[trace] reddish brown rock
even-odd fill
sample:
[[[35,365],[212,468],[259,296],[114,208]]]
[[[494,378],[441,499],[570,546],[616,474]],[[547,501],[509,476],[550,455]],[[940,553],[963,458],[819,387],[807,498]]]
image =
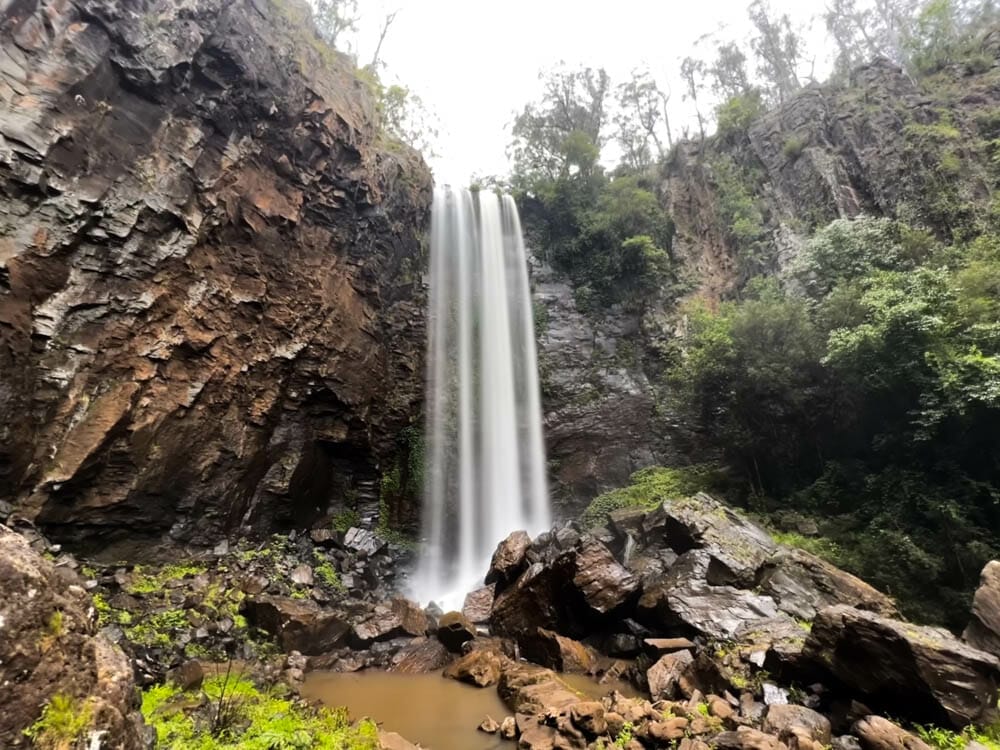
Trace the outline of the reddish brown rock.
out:
[[[576,673],[591,673],[598,663],[599,656],[593,649],[577,641],[542,628],[538,628],[533,636],[526,634],[520,640],[523,657],[535,663],[561,672]]]
[[[868,716],[857,721],[853,726],[853,732],[859,739],[864,750],[933,750],[930,746],[915,735],[903,729],[887,719],[877,716]]]
[[[258,627],[275,636],[286,653],[294,650],[309,655],[323,654],[345,643],[351,626],[337,613],[323,609],[311,601],[277,596],[263,595],[245,602],[244,611],[249,624]]]
[[[602,543],[586,535],[577,546],[574,566],[573,584],[581,593],[587,604],[597,613],[605,614],[621,606],[635,594],[639,586],[639,579],[620,564]]]
[[[494,585],[488,585],[468,593],[465,598],[462,609],[462,613],[470,622],[477,624],[488,623],[494,602]]]
[[[672,699],[680,695],[680,684],[686,672],[694,664],[694,659],[690,651],[685,650],[664,655],[648,669],[646,673],[650,694],[654,700]]]
[[[400,650],[394,657],[389,671],[408,674],[421,674],[440,670],[452,660],[452,655],[437,638],[421,637],[414,639]]]
[[[497,683],[500,677],[503,660],[501,656],[492,651],[486,650],[475,650],[456,660],[444,670],[444,676],[481,687],[485,687]]]
[[[789,704],[780,704],[768,706],[761,728],[765,731],[782,737],[785,732],[797,727],[806,731],[811,738],[823,745],[829,745],[831,741],[831,728],[830,721],[820,713],[804,706]]]
[[[14,500],[54,537],[101,544],[172,535],[175,539],[213,544],[229,530],[304,526],[328,513],[328,498],[344,498],[353,477],[396,457],[397,437],[422,402],[424,323],[420,251],[431,193],[429,172],[412,149],[385,141],[373,99],[348,58],[324,46],[310,26],[288,18],[309,16],[305,4],[178,0],[167,12],[143,16],[117,0],[42,0],[5,8],[0,30],[0,270],[0,500]]]
[[[514,581],[527,566],[526,555],[532,541],[525,531],[519,530],[512,533],[499,544],[493,555],[490,566],[485,579],[486,583],[497,583],[501,588]]]

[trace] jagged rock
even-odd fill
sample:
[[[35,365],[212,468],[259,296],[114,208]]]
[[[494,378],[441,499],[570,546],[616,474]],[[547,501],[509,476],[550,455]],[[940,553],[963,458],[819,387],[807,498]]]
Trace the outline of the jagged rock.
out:
[[[86,701],[93,719],[88,729],[103,732],[104,746],[129,750],[152,747],[137,704],[132,665],[122,650],[97,632],[92,620],[91,602],[74,573],[58,569],[34,551],[21,536],[0,525],[0,706],[0,747],[20,747],[26,742],[23,732],[40,718],[43,709],[56,694],[66,697],[82,710]]]
[[[782,549],[768,560],[761,571],[759,585],[761,592],[770,596],[775,600],[781,610],[800,620],[812,620],[817,610],[839,604],[848,605],[889,617],[899,616],[893,600],[858,578],[802,550],[796,549]]]
[[[244,612],[249,624],[260,628],[276,637],[284,651],[296,650],[308,655],[318,655],[332,650],[345,642],[351,627],[339,613],[323,609],[313,602],[272,595],[262,595],[244,602]]]
[[[538,627],[559,631],[564,620],[563,607],[565,599],[564,590],[572,574],[572,554],[564,553],[548,564],[537,562],[529,566],[513,585],[501,592],[495,600],[490,619],[491,630],[496,634],[516,639],[524,633],[533,633]]]
[[[517,728],[515,719],[512,715],[504,718],[500,725],[500,736],[505,739],[509,740],[515,738],[517,733]]]
[[[817,741],[822,745],[829,745],[831,741],[831,728],[830,721],[820,713],[800,705],[785,704],[769,706],[761,726],[762,730],[782,737],[784,732],[796,727],[806,730],[810,738]]]
[[[616,560],[607,548],[594,538],[587,536],[582,538],[576,546],[575,565],[573,584],[581,593],[587,604],[596,612],[602,614],[608,613],[624,604],[638,590],[639,580]]]
[[[462,613],[471,623],[478,624],[489,622],[495,596],[494,585],[488,585],[468,593],[465,598],[462,609]]]
[[[478,727],[478,730],[488,734],[496,734],[500,729],[500,724],[490,716],[488,716],[482,721]]]
[[[706,550],[696,549],[683,554],[665,576],[641,594],[637,607],[638,615],[648,624],[662,630],[682,626],[709,637],[721,639],[733,639],[737,631],[749,622],[777,618],[779,613],[773,599],[729,586],[708,585],[706,578],[713,559]]]
[[[756,581],[757,573],[778,549],[768,533],[727,506],[704,493],[699,493],[693,497],[666,501],[647,516],[643,523],[644,533],[648,543],[664,543],[676,552],[681,553],[696,547],[704,551],[709,558],[704,580],[713,585],[753,586]]]
[[[384,550],[388,543],[374,532],[366,529],[351,527],[345,534],[343,543],[346,548],[367,556],[372,557]]]
[[[783,613],[779,613],[779,617],[749,621],[737,629],[733,638],[745,650],[750,652],[750,661],[770,671],[777,671],[789,669],[798,670],[803,666],[802,656],[808,632],[803,626]]]
[[[747,727],[740,727],[735,731],[729,731],[718,734],[712,739],[712,746],[721,750],[787,750],[787,746],[775,736]]]
[[[452,660],[453,656],[437,638],[419,637],[414,639],[394,656],[389,671],[408,674],[419,674],[433,672],[443,668]]]
[[[602,703],[595,701],[580,701],[570,706],[570,716],[572,724],[590,738],[594,738],[606,734],[608,727],[605,715],[605,709]]]
[[[1000,656],[1000,561],[993,560],[987,563],[981,572],[980,583],[973,600],[971,619],[963,634],[963,639],[974,647]]]
[[[971,723],[988,723],[996,717],[997,690],[1000,685],[1000,662],[992,655],[963,644],[945,629],[908,624],[842,605],[821,610],[816,616],[803,653],[827,668],[834,676],[872,702],[874,707],[882,707],[900,717],[961,727]]]
[[[162,537],[213,545],[231,529],[269,531],[279,526],[306,525],[327,513],[326,497],[338,497],[397,450],[397,437],[423,399],[423,288],[419,280],[420,248],[431,192],[430,174],[416,153],[401,144],[383,145],[375,104],[349,58],[323,46],[310,24],[288,20],[308,15],[304,4],[180,0],[146,15],[117,0],[42,0],[5,8],[0,45],[0,273],[3,283],[0,372],[0,493],[55,536],[107,544]]]
[[[887,719],[877,716],[868,716],[854,723],[852,730],[858,737],[863,750],[932,750],[930,746],[915,735],[903,729]]]
[[[444,671],[444,676],[481,687],[486,687],[497,683],[500,677],[503,661],[500,655],[490,650],[474,650],[450,664]]]
[[[589,673],[596,667],[599,655],[592,649],[579,642],[543,628],[537,628],[534,634],[523,634],[519,640],[523,657],[535,663],[561,672],[576,673]]]
[[[519,530],[512,533],[499,544],[492,557],[490,567],[485,579],[486,584],[497,583],[501,589],[514,581],[527,567],[526,556],[532,541],[525,531]]]
[[[695,661],[691,651],[684,650],[667,654],[663,656],[647,670],[646,676],[649,687],[650,694],[654,700],[673,699],[679,695],[681,682]]]
[[[439,640],[452,652],[459,653],[464,645],[476,637],[476,627],[459,612],[451,612],[443,615],[439,620],[437,634]]]
[[[387,641],[404,636],[421,636],[427,633],[429,626],[427,615],[416,603],[398,596],[390,602],[378,605],[372,614],[353,628],[353,635],[356,645],[366,647],[374,642]]]

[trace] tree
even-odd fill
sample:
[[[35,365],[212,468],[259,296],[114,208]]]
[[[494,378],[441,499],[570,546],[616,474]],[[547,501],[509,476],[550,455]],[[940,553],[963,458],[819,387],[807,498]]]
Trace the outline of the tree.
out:
[[[358,0],[315,0],[314,9],[314,17],[317,29],[323,39],[329,44],[338,49],[342,47],[346,51],[350,51],[350,45],[345,38],[345,34],[356,33],[359,19],[358,6]]]
[[[751,47],[758,61],[758,73],[766,84],[771,100],[780,105],[802,86],[797,71],[800,62],[801,46],[800,38],[792,28],[790,20],[787,13],[775,18],[766,0],[755,0],[748,8],[749,17],[756,33],[751,39]]]
[[[662,126],[665,130],[667,145],[672,145],[667,106],[670,98],[669,93],[664,93],[655,82],[648,70],[636,70],[632,74],[632,78],[617,87],[617,109],[614,119],[616,127],[616,138],[622,151],[624,164],[632,171],[642,171],[648,168],[655,158],[661,158],[667,153],[660,135]]]
[[[605,143],[606,102],[611,82],[605,70],[586,68],[571,70],[561,67],[541,77],[545,84],[541,101],[528,104],[515,118],[512,129],[513,140],[510,151],[513,158],[515,176],[523,186],[539,179],[553,179],[577,172],[590,173],[598,164],[601,148]]]
[[[433,145],[438,135],[435,116],[425,105],[422,99],[405,86],[395,84],[384,87],[378,84],[381,91],[380,102],[383,128],[392,136],[427,155],[434,155]]]
[[[703,89],[706,66],[704,62],[689,56],[682,61],[680,70],[682,79],[685,85],[685,92],[684,99],[691,101],[694,107],[698,124],[700,137],[705,139],[705,120],[701,112],[698,101],[699,94]]]
[[[752,89],[746,67],[746,56],[734,41],[718,45],[716,59],[709,70],[713,80],[713,92],[722,99],[726,100],[747,94]]]

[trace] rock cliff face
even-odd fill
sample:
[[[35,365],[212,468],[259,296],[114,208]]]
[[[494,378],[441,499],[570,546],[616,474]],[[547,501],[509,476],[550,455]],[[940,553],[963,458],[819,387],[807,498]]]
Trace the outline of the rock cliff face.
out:
[[[644,343],[641,317],[615,309],[599,320],[587,316],[578,310],[570,284],[548,266],[541,266],[533,274],[545,426],[547,454],[554,481],[553,498],[563,515],[576,515],[588,500],[603,491],[626,484],[632,472],[655,463],[680,462],[657,410],[656,392],[642,365]]]
[[[379,135],[373,100],[351,65],[305,28],[305,8],[282,0],[155,0],[14,0],[0,3],[0,501],[12,502],[57,538],[134,539],[171,534],[180,540],[205,541],[237,527],[263,529],[308,522],[371,483],[382,460],[396,451],[396,436],[418,410],[421,396],[423,333],[421,243],[430,197],[430,175],[418,155]]]

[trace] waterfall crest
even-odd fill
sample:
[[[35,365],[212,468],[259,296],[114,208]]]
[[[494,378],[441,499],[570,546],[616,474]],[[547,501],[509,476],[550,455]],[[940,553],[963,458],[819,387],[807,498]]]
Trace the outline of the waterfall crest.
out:
[[[456,609],[485,572],[495,545],[513,530],[524,529],[535,535],[550,524],[533,317],[525,249],[517,207],[509,195],[444,187],[435,190],[432,210],[425,481],[423,509],[424,550],[412,584],[414,597]]]

